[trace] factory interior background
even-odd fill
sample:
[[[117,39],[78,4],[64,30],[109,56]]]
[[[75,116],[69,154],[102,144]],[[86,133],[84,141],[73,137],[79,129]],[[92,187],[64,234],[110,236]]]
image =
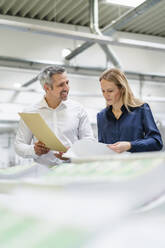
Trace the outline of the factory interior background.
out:
[[[164,54],[165,50],[164,37],[165,33],[164,28],[164,16],[163,11],[165,7],[164,1],[150,1],[139,10],[140,15],[135,13],[123,18],[122,16],[127,12],[134,9],[133,7],[120,5],[103,1],[98,1],[98,13],[95,13],[94,8],[88,8],[93,1],[61,1],[23,1],[19,4],[15,1],[0,1],[0,25],[1,35],[0,58],[0,122],[1,148],[3,151],[0,161],[1,167],[7,167],[24,162],[16,156],[13,147],[13,142],[19,119],[18,112],[22,112],[25,107],[38,101],[44,93],[41,88],[39,82],[35,79],[41,69],[48,65],[59,64],[66,66],[70,82],[70,97],[82,103],[87,110],[94,130],[95,136],[97,136],[96,123],[96,115],[105,105],[100,88],[99,81],[99,75],[106,69],[112,67],[120,67],[126,74],[135,96],[139,97],[149,103],[155,117],[160,126],[162,133],[164,132],[165,118],[165,97],[164,93],[165,87],[164,81],[165,77]],[[107,34],[108,34],[112,41],[109,45],[104,44],[109,51],[105,53],[100,44],[93,43],[90,47],[79,52],[74,56],[68,58],[67,55],[91,40],[90,34],[96,35],[98,31]],[[92,27],[92,20],[96,21]],[[112,24],[117,19],[117,24]]]
[[[97,139],[97,129],[96,116],[99,111],[105,107],[105,102],[99,85],[99,75],[106,69],[112,67],[121,68],[125,73],[135,96],[149,103],[165,144],[165,24],[165,0],[157,0],[135,1],[131,1],[126,5],[117,1],[97,0],[0,0],[0,149],[1,153],[0,160],[0,168],[5,169],[17,167],[29,166],[33,163],[32,159],[24,159],[15,154],[14,147],[15,135],[18,127],[19,117],[18,113],[23,111],[26,107],[39,101],[44,93],[37,78],[40,70],[50,65],[63,65],[67,70],[70,82],[70,90],[69,97],[81,103],[87,110],[94,133]],[[159,225],[158,217],[155,222],[155,229],[151,230],[150,243],[145,237],[150,234],[146,230],[154,220],[144,221],[145,235],[141,232],[139,240],[132,231],[134,224],[138,227],[136,231],[140,232],[141,228],[137,215],[134,220],[130,219],[124,230],[125,234],[130,232],[133,236],[130,242],[123,237],[123,223],[119,232],[115,231],[112,241],[113,248],[128,247],[148,247],[164,247],[165,241],[161,235],[159,238],[160,244],[152,243],[152,234],[159,230],[161,234],[164,222]],[[74,233],[66,229],[64,233],[68,242],[66,246],[59,241],[59,246],[54,246],[52,239],[49,244],[44,243],[39,246],[32,245],[26,247],[59,247],[90,247],[110,247],[108,242],[109,236],[100,236],[99,240],[85,246],[81,246],[82,234],[78,228],[76,232],[80,243],[74,246]],[[83,198],[87,202],[86,211],[91,210],[90,200],[85,198],[86,189],[82,196],[78,195],[79,206],[72,194],[72,204],[66,193],[64,204],[68,205],[68,212],[63,209],[64,216],[68,219],[68,223],[74,223],[68,217],[68,213],[74,204],[79,208],[74,216],[79,216],[83,211]],[[99,207],[98,213],[95,209],[93,217],[89,214],[90,223],[87,228],[83,221],[83,230],[89,228],[88,233],[102,221]],[[111,204],[103,199],[103,203],[108,204],[104,211],[108,218],[109,208],[113,213],[112,223],[118,218],[119,209],[111,209]],[[153,189],[151,175],[143,180],[142,185]],[[25,189],[27,197],[23,200],[27,204],[34,199],[30,197],[29,189]],[[35,188],[33,197],[37,199],[41,194],[47,199],[46,191],[37,193]],[[40,234],[45,236],[44,227],[45,223],[42,219],[40,223]],[[118,233],[126,242],[124,246],[116,241]],[[94,191],[92,206],[99,203]],[[116,198],[113,194],[112,200],[120,205],[121,197]],[[41,202],[49,212],[48,202]],[[61,197],[58,191],[56,200],[60,202]],[[21,247],[17,239],[18,246],[3,246],[6,247]],[[122,201],[123,211],[126,206]],[[46,222],[50,216],[45,215]],[[99,229],[94,231],[96,237]],[[57,204],[58,211],[62,206]],[[51,229],[49,224],[48,228],[52,236]],[[133,238],[138,239],[135,245]],[[72,237],[67,239],[67,233]],[[88,218],[83,214],[82,219]],[[34,214],[39,218],[38,212]],[[139,180],[136,185],[141,185]],[[21,206],[17,210],[21,212]],[[45,214],[41,210],[40,215]],[[140,217],[143,223],[142,213]],[[95,217],[99,215],[100,219]],[[13,186],[7,187],[11,189]]]

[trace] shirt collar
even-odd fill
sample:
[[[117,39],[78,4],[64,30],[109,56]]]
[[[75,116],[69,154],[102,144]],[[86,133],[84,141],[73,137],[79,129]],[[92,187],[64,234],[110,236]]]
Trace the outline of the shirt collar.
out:
[[[112,111],[112,105],[111,105],[107,107],[106,110],[106,115],[108,119],[116,119]],[[125,106],[126,105],[122,105],[121,109],[122,113],[122,114],[127,111],[128,111]]]
[[[46,108],[51,110],[55,110],[53,108],[49,107],[45,99],[45,97],[43,97],[42,101],[41,99],[39,106],[40,104],[40,108]],[[67,107],[67,102],[68,100],[64,101],[62,101],[56,109],[57,110],[58,109],[59,110]]]

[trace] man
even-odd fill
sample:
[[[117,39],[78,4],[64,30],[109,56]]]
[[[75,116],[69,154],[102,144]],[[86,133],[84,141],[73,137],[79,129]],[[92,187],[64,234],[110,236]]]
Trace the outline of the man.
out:
[[[40,73],[39,78],[40,82],[42,86],[45,91],[45,95],[41,101],[23,112],[39,113],[47,123],[48,125],[65,146],[69,147],[79,139],[93,139],[93,134],[87,114],[83,107],[78,103],[71,100],[67,100],[69,91],[69,81],[66,72],[64,68],[59,66],[53,66],[45,69]],[[36,140],[36,139],[21,118],[19,125],[18,133],[16,134],[15,147],[17,154],[25,158],[33,158],[37,162],[41,164],[50,165],[60,164],[63,161],[57,158],[62,158],[60,153],[55,156],[55,151],[51,151],[41,142]]]

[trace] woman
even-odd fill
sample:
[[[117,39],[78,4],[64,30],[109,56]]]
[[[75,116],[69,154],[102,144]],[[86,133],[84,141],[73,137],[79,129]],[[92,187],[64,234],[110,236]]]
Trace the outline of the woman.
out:
[[[98,136],[99,142],[110,144],[107,146],[116,152],[120,153],[125,151],[136,152],[157,151],[161,150],[163,146],[161,136],[159,131],[155,123],[152,113],[148,104],[143,102],[136,98],[134,96],[129,85],[124,73],[117,69],[110,69],[102,73],[100,77],[100,81],[102,92],[107,104],[107,107],[97,114]]]

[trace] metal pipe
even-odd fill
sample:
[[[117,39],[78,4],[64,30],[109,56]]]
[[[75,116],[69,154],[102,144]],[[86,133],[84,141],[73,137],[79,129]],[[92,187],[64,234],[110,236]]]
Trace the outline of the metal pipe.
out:
[[[105,53],[107,56],[108,62],[112,62],[112,64],[116,67],[121,69],[122,67],[119,61],[118,60],[118,59],[114,53],[113,54],[112,50],[109,49],[107,45],[100,45],[102,49]]]
[[[92,32],[93,33],[97,34],[101,36],[103,35],[100,30],[99,27],[99,19],[98,4],[98,0],[89,0],[90,18],[90,28]],[[108,62],[110,62],[116,67],[121,68],[121,66],[118,59],[112,51],[113,50],[109,49],[108,45],[104,44],[100,44],[100,46],[106,55]]]
[[[48,63],[40,61],[35,61],[25,60],[17,58],[13,58],[0,56],[0,65],[4,64],[3,65],[2,67],[3,69],[8,68],[14,68],[19,69],[36,71],[38,74],[40,70],[48,66],[58,65],[63,66],[67,69],[68,73],[73,74],[89,76],[95,76],[97,77],[107,68],[103,67],[91,67],[67,65],[59,63],[52,63],[48,62]],[[125,73],[128,78],[128,79],[139,80],[139,77],[143,77],[145,81],[161,82],[164,83],[165,81],[165,74],[155,74],[143,73],[131,71],[125,71]],[[37,76],[34,77],[34,78],[27,82],[30,86],[29,82],[33,83],[33,82],[37,81]],[[23,91],[25,91],[25,87],[22,87]]]
[[[146,0],[146,1],[137,7],[131,10],[124,14],[115,21],[109,25],[105,27],[102,31],[103,34],[106,35],[112,35],[118,29],[120,29],[125,25],[131,21],[137,16],[142,15],[143,13],[151,8],[160,2],[165,1],[163,0]],[[95,43],[93,42],[86,42],[81,46],[77,48],[64,58],[68,60],[69,60],[73,58],[84,51],[85,50],[90,47]]]
[[[32,84],[38,80],[38,76],[35,77],[22,85],[22,87],[26,87]]]
[[[98,0],[89,0],[89,8],[90,26],[91,32],[99,35],[102,36],[102,34],[99,28],[99,20],[98,5]]]

